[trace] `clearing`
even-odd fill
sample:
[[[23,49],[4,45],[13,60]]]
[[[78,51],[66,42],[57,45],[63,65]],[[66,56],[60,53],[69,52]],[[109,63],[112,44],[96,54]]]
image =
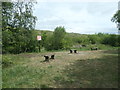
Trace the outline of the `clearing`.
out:
[[[7,67],[4,67],[2,71],[3,87],[4,88],[51,88],[117,88],[118,86],[118,51],[116,50],[105,50],[107,51],[101,50],[97,50],[99,51],[79,51],[79,53],[77,54],[69,54],[69,51],[51,52],[31,53],[24,53],[15,55],[13,54],[9,54],[3,55],[3,59],[7,58],[13,62],[13,64]],[[44,60],[44,55],[46,55],[46,54],[50,55],[51,54],[55,54],[55,59],[48,62],[43,62]]]

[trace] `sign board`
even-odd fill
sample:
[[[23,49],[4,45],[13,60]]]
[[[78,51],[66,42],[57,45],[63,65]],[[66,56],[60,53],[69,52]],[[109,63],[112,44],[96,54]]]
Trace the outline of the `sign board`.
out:
[[[42,40],[41,37],[42,36],[37,36],[37,40]]]

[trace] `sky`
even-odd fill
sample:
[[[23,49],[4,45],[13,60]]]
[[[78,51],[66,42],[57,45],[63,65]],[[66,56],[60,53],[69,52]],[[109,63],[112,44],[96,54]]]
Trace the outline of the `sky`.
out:
[[[58,1],[52,0],[51,2],[46,0],[42,1],[38,1],[37,4],[35,4],[33,12],[34,15],[37,16],[37,20],[35,28],[38,30],[47,30],[54,31],[54,29],[58,26],[64,26],[66,30],[66,32],[71,32],[83,34],[92,34],[101,32],[102,33],[106,33],[117,34],[118,32],[118,31],[117,27],[115,23],[111,22],[111,19],[113,15],[118,9],[118,2],[117,0],[103,1],[99,1],[99,2],[94,0],[88,1],[89,0],[81,1],[76,1],[78,0],[71,1],[73,0],[65,1]]]

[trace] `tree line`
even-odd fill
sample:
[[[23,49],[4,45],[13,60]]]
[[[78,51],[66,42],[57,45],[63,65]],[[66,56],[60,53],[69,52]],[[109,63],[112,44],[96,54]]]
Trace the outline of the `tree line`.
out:
[[[73,45],[79,45],[83,44],[87,45],[92,44],[99,44],[110,45],[116,47],[120,46],[120,39],[119,35],[111,34],[97,33],[99,34],[88,35],[73,33],[66,33],[66,31],[64,27],[60,26],[55,28],[53,32],[47,31],[39,31],[35,30],[35,25],[37,18],[36,16],[33,16],[33,7],[35,3],[36,2],[21,2],[17,1],[19,2],[2,2],[2,53],[13,53],[15,54],[27,52],[38,52],[40,46],[42,50],[43,48],[48,51],[53,50],[58,50],[69,49],[73,47]],[[120,19],[116,16],[120,13],[117,12],[117,14],[115,14],[112,20],[116,22],[118,22],[120,21],[115,19]],[[36,40],[37,35],[39,35],[39,32],[41,33],[42,39],[40,42]]]
[[[59,37],[51,38],[53,37],[55,33],[54,33],[55,31],[53,33],[53,34],[49,35],[48,33],[47,36],[45,40],[46,41],[45,46],[46,44],[45,49],[48,50],[59,50],[63,49],[64,50],[69,49],[67,50],[74,48],[72,47],[76,45],[77,46],[84,45],[88,46],[86,45],[101,45],[99,44],[108,45],[114,47],[119,47],[120,45],[120,36],[115,34],[108,34],[102,33],[94,34],[88,35],[90,34],[84,34],[70,33],[66,33],[64,34],[64,38],[60,41],[58,41],[60,39],[57,39],[61,37]],[[57,41],[55,44],[54,41],[56,40]],[[60,33],[59,33],[60,35],[62,34]],[[56,48],[53,47],[56,46]],[[57,42],[58,42],[59,42],[58,44]],[[60,47],[57,47],[58,46]]]

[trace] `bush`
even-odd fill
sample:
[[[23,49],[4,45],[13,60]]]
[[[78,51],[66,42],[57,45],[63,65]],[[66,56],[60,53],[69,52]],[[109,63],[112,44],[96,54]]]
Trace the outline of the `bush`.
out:
[[[2,68],[7,67],[13,64],[12,59],[6,56],[5,55],[2,59],[2,67],[4,67]]]
[[[120,46],[120,43],[118,38],[120,37],[117,35],[112,34],[110,35],[105,36],[102,42],[102,44],[108,45],[115,46],[115,47]]]

